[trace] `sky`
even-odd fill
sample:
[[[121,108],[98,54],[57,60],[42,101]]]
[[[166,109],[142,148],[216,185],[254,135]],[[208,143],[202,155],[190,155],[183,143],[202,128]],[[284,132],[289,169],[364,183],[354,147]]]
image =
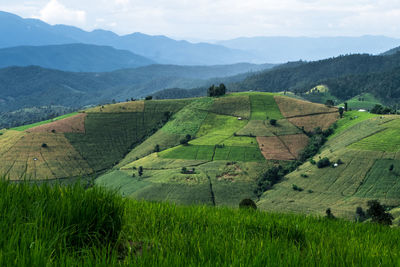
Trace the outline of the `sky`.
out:
[[[62,24],[73,25],[89,31],[95,29],[103,29],[110,30],[122,35],[137,32],[154,35],[164,35],[177,39],[185,39],[195,41],[225,40],[240,37],[265,36],[345,36],[382,35],[400,38],[400,0],[246,0],[29,0],[0,0],[0,10],[10,12],[26,18],[38,18],[50,24]]]

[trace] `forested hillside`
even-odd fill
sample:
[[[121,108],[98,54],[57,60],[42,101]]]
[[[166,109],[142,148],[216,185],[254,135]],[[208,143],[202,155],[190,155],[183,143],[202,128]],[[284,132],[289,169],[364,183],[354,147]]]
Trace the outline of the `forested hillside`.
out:
[[[164,65],[153,65],[132,69],[127,69],[101,73],[80,73],[59,71],[34,66],[26,67],[12,67],[0,69],[0,112],[17,110],[22,108],[55,105],[76,108],[92,104],[110,103],[114,99],[118,101],[146,96],[161,89],[178,87],[185,88],[190,88],[209,85],[213,82],[223,81],[223,77],[243,73],[238,79],[243,79],[253,72],[272,67],[272,65],[256,65],[243,63],[243,64],[208,66],[186,66]],[[217,79],[209,80],[214,77],[222,77]]]

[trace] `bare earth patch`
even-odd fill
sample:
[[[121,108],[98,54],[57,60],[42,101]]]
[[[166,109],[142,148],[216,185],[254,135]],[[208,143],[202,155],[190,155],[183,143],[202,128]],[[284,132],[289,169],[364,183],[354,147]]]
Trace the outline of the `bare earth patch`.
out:
[[[85,113],[81,113],[74,116],[46,124],[31,128],[26,131],[29,133],[44,133],[48,132],[49,133],[51,132],[56,133],[54,132],[61,133],[85,133],[85,117],[88,115]]]
[[[289,150],[291,154],[297,157],[302,149],[303,149],[307,146],[309,138],[304,134],[294,134],[296,135],[291,135],[279,136],[279,137],[284,143]]]
[[[312,103],[310,102],[292,98],[280,96],[274,96],[275,100],[278,105],[281,112],[286,118],[316,114],[335,112],[338,113],[337,108],[333,107],[329,107],[325,105],[321,104]]]
[[[293,124],[300,128],[304,127],[305,132],[306,131],[311,131],[315,129],[317,127],[319,127],[324,130],[328,129],[332,124],[338,120],[339,116],[339,115],[336,111],[335,113],[331,113],[314,115],[299,117],[289,118],[288,120]]]
[[[291,154],[287,147],[285,145],[277,136],[272,136],[274,137],[257,137],[257,141],[262,154],[267,160],[294,160],[295,156]]]

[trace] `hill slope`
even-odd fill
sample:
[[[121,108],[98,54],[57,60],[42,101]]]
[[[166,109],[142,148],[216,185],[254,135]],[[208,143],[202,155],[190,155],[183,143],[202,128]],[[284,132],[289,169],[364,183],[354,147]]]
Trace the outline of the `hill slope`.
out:
[[[325,84],[329,81],[334,84],[339,83],[346,78],[351,82],[354,77],[353,84],[346,85],[346,80],[341,87],[337,88],[333,86],[329,89],[332,95],[344,101],[361,93],[370,92],[376,96],[381,98],[382,102],[388,102],[393,101],[393,97],[399,96],[384,96],[387,87],[378,83],[379,79],[377,77],[374,88],[365,89],[361,92],[361,88],[368,84],[370,77],[388,74],[397,73],[400,65],[400,54],[395,54],[390,56],[350,55],[297,65],[296,64],[282,65],[270,71],[265,71],[246,78],[243,82],[240,82],[231,86],[232,90],[254,90],[274,92],[286,90],[303,93],[318,85]],[[395,79],[388,79],[387,82],[396,81]]]
[[[76,72],[104,72],[127,68],[132,68],[154,64],[155,62],[142,56],[136,55],[128,51],[118,50],[111,47],[82,44],[67,44],[65,45],[31,46],[23,46],[0,49],[0,68],[12,66],[27,66],[34,65],[52,69]]]

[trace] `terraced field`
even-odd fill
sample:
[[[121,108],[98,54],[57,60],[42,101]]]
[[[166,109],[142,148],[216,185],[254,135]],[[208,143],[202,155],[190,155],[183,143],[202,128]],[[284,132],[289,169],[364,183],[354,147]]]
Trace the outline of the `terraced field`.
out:
[[[376,199],[390,208],[400,206],[400,186],[399,173],[400,145],[397,140],[399,134],[400,116],[378,116],[370,115],[359,112],[349,112],[343,120],[338,122],[338,131],[327,143],[321,153],[313,159],[317,162],[320,158],[327,157],[332,162],[336,162],[340,159],[342,163],[335,167],[318,168],[307,161],[295,171],[287,175],[284,180],[262,196],[259,202],[261,208],[271,210],[283,210],[295,212],[324,214],[325,210],[329,207],[335,215],[354,219],[356,206],[366,209],[367,200]],[[302,190],[294,190],[294,185]]]
[[[37,180],[54,179],[79,176],[86,176],[98,171],[113,167],[121,159],[133,148],[157,131],[166,121],[174,113],[193,100],[176,101],[175,105],[170,101],[147,101],[145,106],[143,101],[123,103],[94,108],[85,112],[70,114],[43,122],[17,128],[17,130],[2,130],[0,137],[0,157],[3,163],[0,170],[1,174],[6,176],[13,180],[28,178]],[[171,141],[176,146],[175,137],[165,139],[163,134],[161,146],[170,146]],[[140,153],[149,153],[145,143]]]
[[[274,98],[274,94],[251,94],[250,96],[251,108],[251,120],[263,120],[276,119],[276,120],[285,118],[281,113],[280,109],[277,104]]]
[[[264,171],[273,166],[280,160],[295,160],[298,154],[308,143],[308,138],[299,127],[295,126],[283,116],[275,100],[275,95],[267,93],[236,93],[219,98],[212,99],[208,98],[196,99],[175,114],[171,120],[155,134],[131,151],[126,158],[111,171],[98,179],[97,183],[117,188],[121,186],[120,190],[123,194],[134,198],[152,200],[164,200],[187,204],[197,203],[235,206],[244,197],[256,198],[255,192],[256,181]],[[291,111],[298,115],[311,115],[303,112],[330,113],[338,114],[337,109],[332,109],[320,104],[315,107],[306,107],[312,103],[301,101],[302,108],[290,107]],[[189,134],[192,138],[187,145],[178,145],[180,140]],[[262,141],[267,139],[276,140],[280,146],[275,147]],[[286,101],[285,105],[298,105],[298,100],[282,98]],[[277,119],[276,125],[270,125],[270,119]],[[137,175],[139,167],[143,168],[142,176]],[[161,151],[157,152],[153,149],[158,144]],[[324,127],[321,121],[316,121],[317,126]]]

